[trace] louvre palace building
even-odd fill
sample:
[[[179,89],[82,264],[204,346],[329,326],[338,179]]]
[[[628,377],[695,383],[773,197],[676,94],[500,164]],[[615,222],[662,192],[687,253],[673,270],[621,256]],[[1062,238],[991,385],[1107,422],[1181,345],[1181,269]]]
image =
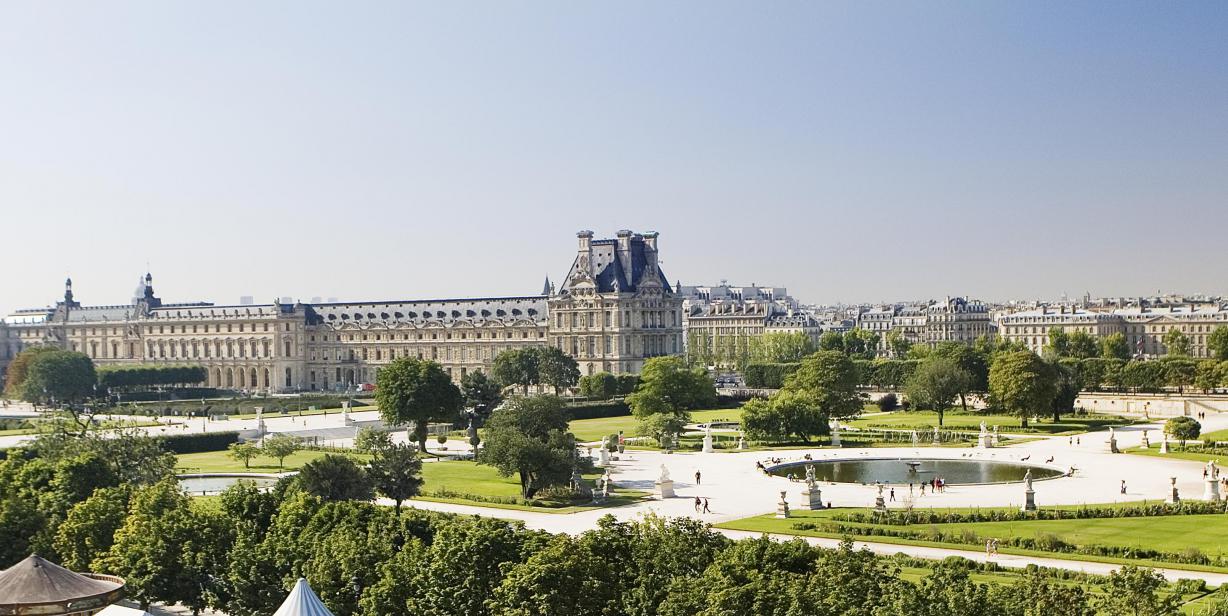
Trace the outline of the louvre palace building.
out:
[[[208,369],[208,386],[258,392],[328,391],[373,382],[379,368],[400,357],[436,360],[457,382],[469,372],[486,371],[500,351],[551,344],[578,360],[581,373],[637,373],[646,358],[683,352],[682,299],[674,292],[658,264],[658,234],[622,230],[612,239],[595,239],[591,230],[578,233],[578,248],[566,277],[557,290],[548,281],[540,294],[527,296],[325,303],[275,303],[260,305],[217,305],[205,302],[167,303],[155,295],[152,276],[146,273],[131,303],[120,305],[85,305],[73,296],[71,279],[66,282],[63,299],[46,308],[16,310],[0,323],[0,370],[26,346],[49,345],[85,353],[99,365],[150,364],[200,365]]]

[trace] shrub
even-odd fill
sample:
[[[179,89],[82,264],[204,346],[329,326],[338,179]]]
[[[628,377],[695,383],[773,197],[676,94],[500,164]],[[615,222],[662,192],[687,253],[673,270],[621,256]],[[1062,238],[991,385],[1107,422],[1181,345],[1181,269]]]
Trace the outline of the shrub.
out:
[[[230,445],[239,441],[239,432],[219,432],[171,435],[160,438],[163,448],[175,454],[183,454],[226,450]]]
[[[747,387],[752,388],[778,389],[782,387],[785,378],[797,370],[801,363],[758,363],[748,365],[743,372]]]
[[[893,393],[888,393],[878,399],[877,404],[880,411],[887,412],[895,411],[899,406],[898,397]]]

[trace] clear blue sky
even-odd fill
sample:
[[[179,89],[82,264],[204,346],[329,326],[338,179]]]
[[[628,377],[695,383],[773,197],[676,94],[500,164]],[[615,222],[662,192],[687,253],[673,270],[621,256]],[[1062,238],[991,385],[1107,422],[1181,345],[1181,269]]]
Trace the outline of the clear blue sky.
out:
[[[0,5],[0,310],[53,302],[67,273],[84,302],[123,302],[149,263],[164,299],[233,302],[241,295],[373,299],[532,293],[570,266],[579,228],[609,237],[618,229],[659,230],[666,274],[687,284],[719,281],[783,285],[808,302],[868,301],[964,294],[987,298],[1137,294],[1159,290],[1228,292],[1222,236],[1228,222],[1228,2],[694,2],[427,2],[13,2]]]

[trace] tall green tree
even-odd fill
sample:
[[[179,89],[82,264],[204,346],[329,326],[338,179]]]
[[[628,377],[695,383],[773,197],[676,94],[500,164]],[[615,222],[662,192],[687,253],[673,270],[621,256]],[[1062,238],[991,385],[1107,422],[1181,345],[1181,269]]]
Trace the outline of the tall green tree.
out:
[[[1100,345],[1101,351],[1100,356],[1106,359],[1127,360],[1131,358],[1131,352],[1128,343],[1124,334],[1120,332],[1116,332],[1101,338]]]
[[[1094,602],[1100,613],[1127,616],[1175,616],[1181,613],[1180,607],[1183,601],[1182,593],[1164,593],[1167,583],[1162,575],[1154,570],[1126,565],[1110,574],[1109,579],[1101,585],[1101,592]]]
[[[1100,345],[1096,338],[1087,332],[1081,330],[1077,330],[1070,333],[1068,337],[1067,356],[1078,359],[1084,359],[1096,357],[1100,354]]]
[[[665,414],[684,422],[689,420],[689,411],[714,405],[716,398],[715,384],[702,368],[687,368],[681,357],[667,356],[651,358],[645,361],[636,390],[625,399],[633,413],[641,423],[641,431],[645,431],[652,424],[661,424],[652,417],[658,414]]]
[[[325,501],[343,501],[347,500],[370,501],[375,496],[371,480],[365,470],[357,465],[350,457],[336,454],[327,454],[302,466],[297,476],[297,482],[302,490]]]
[[[785,363],[796,362],[817,350],[815,344],[810,335],[803,332],[772,332],[763,334],[753,339],[751,354],[753,361],[760,363]]]
[[[537,364],[541,383],[554,387],[555,395],[559,395],[562,389],[569,388],[576,385],[580,377],[580,371],[576,360],[559,349],[551,346],[533,347],[530,350],[538,356]]]
[[[1069,357],[1069,336],[1063,328],[1054,327],[1049,330],[1048,335],[1048,343],[1044,349],[1046,356],[1051,356],[1055,358]]]
[[[497,355],[493,361],[491,368],[491,376],[505,387],[518,386],[522,388],[522,395],[528,395],[529,386],[538,385],[541,381],[540,372],[538,363],[540,358],[538,354],[527,348],[505,350]]]
[[[507,570],[521,562],[547,538],[526,532],[522,526],[488,518],[469,518],[441,526],[421,558],[420,564],[407,581],[411,591],[407,599],[408,613],[430,616],[484,616],[491,613],[489,604],[493,593],[502,584]]]
[[[1169,419],[1165,424],[1164,432],[1170,436],[1180,441],[1183,447],[1187,440],[1194,440],[1199,437],[1201,430],[1201,424],[1192,417],[1178,416]]]
[[[818,403],[806,393],[786,390],[781,390],[769,400],[751,400],[743,406],[742,424],[747,435],[754,440],[773,442],[785,442],[792,438],[808,443],[811,438],[829,433],[828,417],[822,413]]]
[[[5,372],[6,381],[4,391],[6,395],[15,398],[24,398],[24,386],[28,373],[30,363],[37,356],[43,353],[59,351],[56,347],[40,345],[25,348],[11,360]]]
[[[1191,344],[1189,338],[1180,330],[1174,327],[1169,329],[1162,337],[1162,341],[1166,349],[1168,355],[1182,357],[1189,356]]]
[[[142,489],[135,494],[123,525],[116,532],[110,549],[93,563],[92,570],[105,571],[125,578],[127,595],[147,610],[152,602],[179,603],[198,609],[204,606],[203,585],[214,570],[212,564],[220,561],[227,546],[217,531],[217,525],[204,515],[194,511],[190,499],[183,494],[175,478],[168,478],[156,484]]]
[[[1221,361],[1228,361],[1228,325],[1220,325],[1215,328],[1207,338],[1207,348],[1214,358]]]
[[[115,534],[125,522],[132,489],[126,487],[101,488],[85,500],[76,504],[69,512],[65,520],[57,527],[54,543],[55,551],[60,557],[60,563],[67,568],[77,571],[88,571],[93,561],[107,552],[113,544]]]
[[[841,333],[828,331],[824,333],[820,336],[818,348],[824,351],[837,351],[844,352],[845,348],[844,343],[844,337]]]
[[[486,425],[485,445],[478,457],[478,463],[494,466],[502,476],[518,475],[523,498],[531,498],[539,489],[552,485],[564,484],[569,480],[572,470],[578,462],[573,437],[567,430],[567,419],[560,400],[555,396],[513,397],[493,412]]]
[[[952,358],[934,355],[922,362],[905,386],[905,392],[914,409],[929,409],[937,412],[939,425],[943,426],[945,410],[951,407],[957,398],[964,396],[971,387],[973,377],[968,371],[960,367]]]
[[[465,407],[474,409],[480,416],[484,417],[488,415],[491,410],[497,406],[502,399],[501,388],[499,384],[485,373],[480,371],[472,371],[461,378],[461,392]]]
[[[1028,418],[1052,410],[1052,402],[1057,393],[1056,380],[1049,366],[1039,357],[1027,350],[999,354],[992,364],[989,377],[989,388],[991,399],[1006,412],[1019,417],[1024,428],[1028,425]]]
[[[900,329],[891,329],[886,336],[887,345],[892,357],[898,359],[902,359],[906,358],[913,344],[903,333]]]
[[[279,464],[279,468],[284,468],[284,459],[298,451],[301,447],[297,438],[286,434],[277,434],[265,438],[261,448],[262,452],[270,457],[278,459]]]
[[[390,424],[414,423],[413,436],[421,452],[425,452],[429,421],[451,422],[456,420],[463,403],[461,392],[438,364],[432,361],[403,357],[397,359],[381,370],[377,376],[376,401],[383,419]]]
[[[863,405],[856,389],[859,378],[855,365],[847,355],[836,351],[819,351],[805,358],[797,369],[786,380],[782,390],[805,396],[812,401],[819,413],[830,419],[841,419],[850,418],[860,414]]]
[[[228,446],[228,456],[235,460],[243,463],[246,470],[250,467],[250,461],[260,455],[260,449],[253,443],[244,442],[242,443],[233,443]]]
[[[373,458],[368,470],[375,489],[380,494],[393,500],[395,504],[395,511],[399,516],[402,503],[418,494],[423,483],[421,472],[422,464],[416,448],[407,444],[399,444],[380,449]]]

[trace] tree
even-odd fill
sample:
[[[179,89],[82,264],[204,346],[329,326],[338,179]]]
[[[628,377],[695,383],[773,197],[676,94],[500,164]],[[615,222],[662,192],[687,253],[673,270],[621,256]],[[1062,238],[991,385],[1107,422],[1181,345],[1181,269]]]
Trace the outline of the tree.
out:
[[[1100,356],[1106,359],[1127,360],[1131,358],[1131,352],[1124,333],[1116,332],[1103,337],[1100,342],[1101,351]]]
[[[151,602],[181,603],[196,608],[203,607],[202,583],[211,570],[210,564],[226,546],[216,532],[216,523],[193,510],[190,499],[183,494],[175,478],[168,478],[136,492],[122,527],[117,530],[111,548],[93,563],[92,570],[103,571],[125,578],[127,595],[147,610]]]
[[[618,388],[617,378],[613,374],[606,372],[600,372],[593,374],[580,377],[579,381],[580,395],[588,399],[603,400],[607,400],[616,395]]]
[[[1029,569],[1024,572],[1019,580],[1009,585],[997,585],[990,587],[992,602],[1001,605],[1008,614],[1022,616],[1096,616],[1096,611],[1089,605],[1090,594],[1081,586],[1064,584],[1036,570]]]
[[[6,395],[15,398],[23,398],[24,384],[27,377],[30,362],[39,354],[57,351],[56,347],[42,345],[26,347],[12,359],[5,372],[6,379],[4,391]]]
[[[1181,592],[1171,593],[1164,592],[1167,582],[1161,574],[1153,570],[1140,568],[1130,565],[1125,565],[1111,573],[1108,580],[1101,587],[1102,593],[1094,601],[1095,606],[1104,614],[1143,616],[1177,616],[1184,597]]]
[[[442,616],[449,614],[472,616],[484,616],[491,613],[488,603],[492,595],[502,582],[507,569],[524,560],[538,539],[517,526],[500,520],[476,517],[456,520],[439,529],[408,581],[407,609],[383,612],[378,614],[404,613]]]
[[[1069,338],[1064,329],[1054,327],[1048,333],[1048,343],[1044,349],[1046,356],[1051,356],[1055,358],[1069,357]]]
[[[371,462],[368,471],[375,489],[378,493],[395,501],[395,511],[399,516],[402,502],[419,494],[423,480],[421,475],[422,463],[416,448],[406,443],[379,449]]]
[[[501,386],[482,371],[472,371],[463,376],[461,380],[461,392],[465,407],[471,408],[482,417],[487,416],[491,410],[497,406],[502,399]]]
[[[1228,361],[1228,325],[1219,325],[1207,336],[1207,348],[1214,358],[1223,361]],[[8,370],[12,371],[12,365]]]
[[[959,367],[953,359],[935,355],[923,361],[906,385],[905,392],[913,408],[933,409],[938,415],[939,426],[943,425],[945,410],[954,404],[955,400],[967,392],[971,386],[972,376],[965,370]]]
[[[901,329],[891,329],[886,336],[886,341],[892,357],[899,359],[905,358],[914,344],[906,338]]]
[[[358,430],[355,437],[354,444],[354,448],[361,452],[374,454],[384,450],[392,446],[392,436],[390,431],[369,426],[364,426]]]
[[[1059,421],[1062,413],[1068,413],[1073,412],[1075,402],[1082,388],[1082,382],[1074,367],[1065,363],[1075,361],[1069,359],[1051,363],[1049,367],[1054,378],[1055,392],[1052,404],[1052,416],[1055,423]]]
[[[818,412],[829,419],[840,419],[851,418],[861,413],[862,403],[857,394],[858,373],[851,359],[842,353],[834,351],[819,351],[805,358],[799,367],[786,380],[782,390],[807,396],[815,405]]]
[[[11,492],[0,499],[0,570],[10,567],[36,551],[37,537],[45,531],[47,522],[46,516],[31,499],[24,498]]]
[[[877,355],[878,347],[881,338],[879,334],[858,328],[854,328],[844,332],[842,342],[842,350],[852,358],[872,359]]]
[[[343,501],[347,500],[370,501],[375,496],[371,480],[367,473],[348,456],[333,454],[327,454],[304,465],[297,474],[297,481],[301,489],[326,501]]]
[[[625,399],[633,413],[640,421],[641,432],[648,433],[652,424],[660,425],[660,421],[653,421],[653,415],[662,413],[672,415],[679,420],[685,421],[689,419],[689,411],[713,405],[716,400],[715,385],[702,368],[688,368],[680,357],[667,356],[651,358],[645,361],[636,390]]]
[[[1016,351],[999,354],[992,363],[989,378],[989,389],[992,400],[1010,414],[1020,417],[1022,427],[1027,427],[1029,418],[1051,409],[1053,400],[1057,393],[1055,378],[1049,366],[1031,351]]]
[[[1164,363],[1160,361],[1132,360],[1125,364],[1121,372],[1121,381],[1123,385],[1139,391],[1150,392],[1158,392],[1167,384],[1168,380]]]
[[[1162,337],[1162,341],[1166,349],[1168,355],[1185,357],[1190,355],[1190,340],[1182,331],[1174,327],[1169,329]]]
[[[823,414],[816,400],[807,393],[787,390],[781,390],[768,401],[752,400],[743,407],[743,426],[749,436],[755,440],[780,442],[793,437],[808,444],[811,437],[823,435],[829,432],[827,416]]]
[[[1220,362],[1212,359],[1198,361],[1194,381],[1194,385],[1205,393],[1209,393],[1220,386],[1221,382],[1221,377]]]
[[[506,350],[498,354],[493,361],[491,368],[491,376],[505,387],[516,385],[522,387],[522,393],[527,396],[529,387],[540,383],[540,375],[538,363],[539,355],[527,348]]]
[[[54,543],[55,552],[59,554],[62,566],[77,571],[87,571],[94,560],[108,551],[113,543],[115,534],[125,521],[131,492],[127,487],[101,488],[90,497],[72,507],[64,521],[57,527]]]
[[[895,393],[888,393],[879,398],[876,403],[881,412],[893,412],[899,408],[899,400]]]
[[[1201,424],[1193,418],[1184,416],[1177,416],[1169,419],[1165,424],[1164,430],[1166,434],[1181,441],[1182,447],[1187,440],[1194,440],[1199,437],[1201,429]]]
[[[244,464],[245,469],[250,468],[250,461],[260,454],[260,449],[252,443],[242,442],[244,443],[233,443],[228,446],[229,452],[229,457]]]
[[[761,335],[753,339],[751,353],[753,360],[758,363],[789,363],[798,361],[817,350],[811,336],[803,332],[769,332]]]
[[[478,462],[495,467],[505,477],[515,474],[519,476],[522,496],[528,500],[541,488],[567,482],[577,461],[573,437],[567,431],[567,420],[562,408],[562,402],[555,396],[513,397],[493,412],[486,426],[485,446],[478,457]]]
[[[1198,366],[1195,361],[1186,357],[1179,356],[1177,357],[1166,357],[1161,360],[1164,376],[1164,383],[1169,386],[1178,388],[1178,393],[1183,393],[1185,388],[1194,385],[1198,370]]]
[[[1100,352],[1100,345],[1096,338],[1087,332],[1079,330],[1070,333],[1068,340],[1068,357],[1080,359],[1085,359],[1098,356]]]
[[[94,366],[89,357],[84,354],[70,351],[55,350],[35,354],[28,363],[26,377],[22,385],[21,397],[27,401],[39,404],[47,404],[52,401],[65,404],[79,403],[91,397],[94,393],[97,380]]]
[[[279,464],[279,468],[284,468],[284,459],[298,451],[300,447],[298,439],[288,435],[278,434],[265,438],[261,450],[268,456],[278,459]]]
[[[553,387],[557,396],[563,388],[574,387],[581,375],[576,360],[559,349],[552,346],[545,347],[533,347],[529,349],[538,356],[537,362],[540,381],[545,384]]]
[[[593,614],[617,614],[621,588],[618,582],[619,573],[605,562],[610,555],[595,550],[587,535],[575,538],[565,534],[555,535],[547,545],[523,562],[510,567],[500,585],[492,594],[490,602],[491,612],[505,616],[567,616]]]
[[[376,401],[383,419],[390,424],[414,423],[413,435],[420,451],[425,453],[428,424],[432,421],[455,421],[462,406],[461,392],[437,362],[401,357],[382,369],[377,376]]]
[[[822,334],[819,340],[819,350],[826,351],[844,351],[844,336],[839,333],[830,331]]]

